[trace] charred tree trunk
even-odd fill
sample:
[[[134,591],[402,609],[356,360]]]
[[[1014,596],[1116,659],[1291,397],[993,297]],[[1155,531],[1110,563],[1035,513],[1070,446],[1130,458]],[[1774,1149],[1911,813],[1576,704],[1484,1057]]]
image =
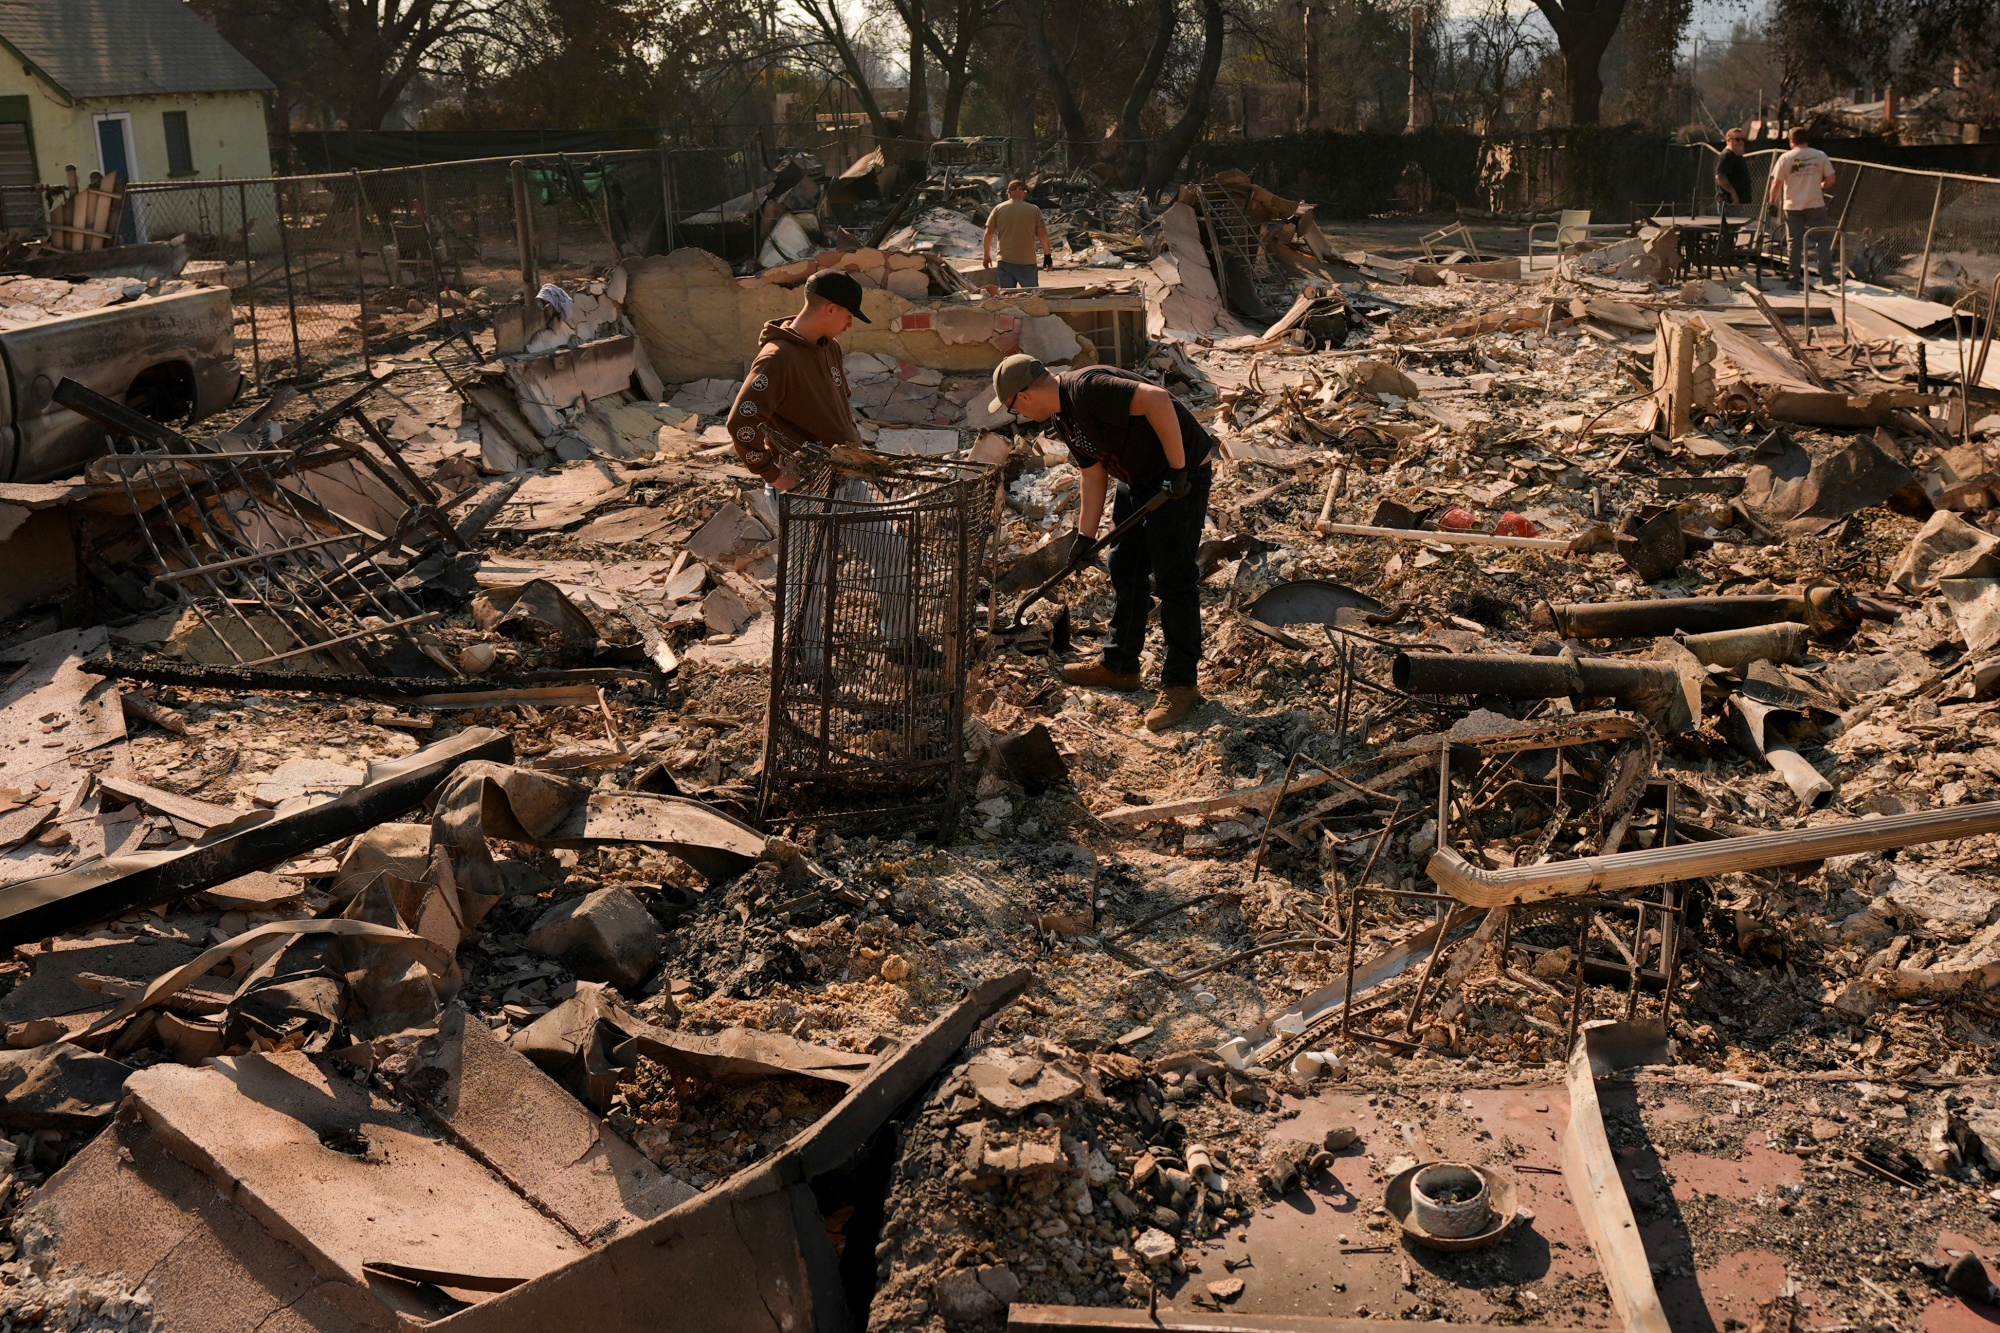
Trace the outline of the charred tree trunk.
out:
[[[1203,47],[1200,61],[1184,112],[1155,147],[1144,184],[1146,194],[1156,197],[1167,186],[1193,144],[1203,131],[1210,109],[1222,58],[1225,33],[1225,16],[1221,0],[1203,0]]]
[[[800,6],[835,53],[860,106],[869,119],[871,130],[887,156],[891,154],[890,143],[896,136],[895,130],[882,110],[868,82],[865,70],[835,0],[800,0]]]
[[[1103,146],[1100,159],[1117,166],[1120,186],[1130,189],[1137,185],[1145,164],[1145,149],[1142,139],[1142,117],[1146,106],[1153,96],[1171,49],[1177,23],[1176,0],[1157,0],[1157,28],[1143,64],[1134,81],[1115,127],[1113,140]]]
[[[1624,15],[1627,0],[1534,0],[1554,32],[1564,60],[1570,95],[1570,116],[1572,125],[1600,123],[1603,86],[1600,63]]]
[[[1090,136],[1087,124],[1070,82],[1049,41],[1040,0],[1010,0],[1026,31],[1030,49],[1043,73],[1055,102],[1064,137],[1068,142],[1073,156],[1079,158],[1088,151]]]
[[[928,65],[925,39],[927,18],[923,0],[904,0],[906,6],[903,10],[908,24],[908,101],[904,118],[904,136],[913,141],[921,141],[929,136],[928,79]]]

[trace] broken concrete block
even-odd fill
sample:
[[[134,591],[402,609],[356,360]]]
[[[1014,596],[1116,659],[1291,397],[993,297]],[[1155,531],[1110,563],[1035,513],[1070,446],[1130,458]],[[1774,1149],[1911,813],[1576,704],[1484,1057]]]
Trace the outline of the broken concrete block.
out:
[[[1417,398],[1420,393],[1418,386],[1409,376],[1395,366],[1381,360],[1365,359],[1343,368],[1339,373],[1341,380],[1354,388],[1365,390],[1378,396],[1389,395],[1404,398]]]
[[[1066,1100],[1083,1090],[1083,1082],[1079,1077],[1058,1065],[1050,1064],[1033,1057],[1017,1057],[1004,1050],[984,1052],[966,1065],[965,1078],[972,1091],[992,1110],[1006,1114],[1019,1114],[1037,1107]]]
[[[726,586],[720,586],[708,593],[701,603],[702,619],[712,634],[740,634],[756,613],[735,590]]]
[[[0,1125],[11,1130],[95,1128],[115,1111],[132,1068],[121,1062],[59,1040],[33,1049],[0,1051]]]
[[[688,539],[686,548],[690,556],[711,568],[739,569],[753,562],[765,553],[774,536],[758,519],[733,502],[721,506],[709,520]]]
[[[1003,1307],[1010,1306],[1020,1299],[1021,1287],[1019,1279],[1005,1265],[983,1265],[975,1270],[980,1284],[1000,1302]]]
[[[1171,1260],[1178,1251],[1178,1243],[1174,1238],[1158,1228],[1148,1228],[1133,1242],[1132,1249],[1135,1256],[1145,1263],[1151,1265],[1162,1265]]]
[[[1020,346],[1022,351],[1048,364],[1071,361],[1082,350],[1082,344],[1074,330],[1060,316],[1044,314],[1027,320],[1020,332]]]
[[[6,1024],[4,1035],[5,1046],[17,1050],[31,1049],[62,1038],[67,1032],[66,1026],[55,1018],[41,1017]]]
[[[951,1271],[937,1279],[933,1289],[933,1298],[939,1314],[950,1324],[976,1324],[996,1319],[1004,1312],[1005,1306],[980,1280],[976,1270],[965,1268]]]
[[[629,989],[641,983],[657,964],[662,949],[662,931],[638,898],[627,889],[617,887],[600,889],[558,905],[537,921],[525,940],[530,951],[561,960],[581,978],[610,983]]]

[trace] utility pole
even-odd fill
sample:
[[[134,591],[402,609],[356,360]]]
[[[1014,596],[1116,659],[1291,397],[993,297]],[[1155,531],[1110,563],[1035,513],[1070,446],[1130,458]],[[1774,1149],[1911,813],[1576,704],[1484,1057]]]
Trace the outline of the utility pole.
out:
[[[1408,109],[1405,133],[1414,133],[1430,125],[1429,110],[1422,91],[1421,62],[1428,8],[1423,4],[1413,4],[1409,12],[1409,86]]]

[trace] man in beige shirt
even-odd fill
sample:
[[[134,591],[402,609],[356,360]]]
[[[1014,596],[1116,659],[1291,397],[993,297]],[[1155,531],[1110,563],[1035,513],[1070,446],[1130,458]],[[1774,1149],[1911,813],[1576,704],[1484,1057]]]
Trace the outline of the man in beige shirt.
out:
[[[1789,134],[1791,148],[1776,159],[1770,171],[1767,201],[1774,208],[1781,206],[1789,242],[1789,268],[1792,281],[1802,287],[1806,281],[1806,232],[1827,226],[1830,215],[1825,194],[1836,185],[1836,177],[1830,157],[1809,145],[1804,127],[1794,127]],[[1831,260],[1831,231],[1821,233],[1814,243],[1818,258],[1818,269],[1822,282],[1834,282]]]
[[[998,285],[1004,288],[1035,288],[1039,286],[1036,249],[1038,241],[1046,266],[1053,267],[1053,254],[1042,211],[1027,201],[1027,188],[1023,180],[1015,179],[1008,183],[1008,199],[990,210],[984,234],[984,262],[987,268],[994,269],[994,245],[997,237],[1000,253],[997,273]]]

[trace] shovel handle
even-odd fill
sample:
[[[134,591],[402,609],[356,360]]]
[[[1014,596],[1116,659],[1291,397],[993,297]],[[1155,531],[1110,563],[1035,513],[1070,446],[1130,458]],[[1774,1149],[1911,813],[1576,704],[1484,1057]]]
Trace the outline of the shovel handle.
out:
[[[1021,628],[1026,610],[1056,587],[1083,568],[1083,561],[1073,559],[1071,563],[1031,591],[1015,608],[1008,627],[1010,632]],[[1141,508],[1118,524],[1102,538],[1093,540],[1089,553],[1093,555],[1142,522],[1145,518],[1172,498],[1163,489],[1149,499]]]

